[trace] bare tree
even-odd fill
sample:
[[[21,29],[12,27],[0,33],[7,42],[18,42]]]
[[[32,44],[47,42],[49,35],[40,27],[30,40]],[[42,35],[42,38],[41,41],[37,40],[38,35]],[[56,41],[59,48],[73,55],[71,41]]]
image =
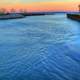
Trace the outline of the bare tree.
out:
[[[78,5],[79,9],[79,13],[80,11],[80,5]]]
[[[28,12],[24,9],[20,9],[19,12],[22,13],[26,13]]]
[[[1,8],[0,10],[0,14],[6,14],[6,9],[5,8]]]
[[[11,13],[15,13],[16,11],[13,7],[10,11]]]

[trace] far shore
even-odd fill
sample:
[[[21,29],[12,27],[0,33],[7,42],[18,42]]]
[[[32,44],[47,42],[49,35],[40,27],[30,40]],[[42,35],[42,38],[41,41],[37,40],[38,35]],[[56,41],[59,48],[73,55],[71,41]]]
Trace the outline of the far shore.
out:
[[[45,13],[7,13],[5,14],[0,14],[0,20],[12,19],[25,18],[27,16],[35,16],[46,15]]]
[[[12,13],[0,14],[0,20],[15,19],[21,18],[25,18],[27,16],[40,16],[49,15],[53,15],[57,13],[71,13],[80,14],[77,12],[31,12],[33,13],[29,12],[31,13]]]
[[[55,14],[51,12],[31,12],[33,13],[29,12],[31,13],[12,13],[0,14],[0,20],[12,19],[25,18],[27,16],[42,16],[46,15]]]

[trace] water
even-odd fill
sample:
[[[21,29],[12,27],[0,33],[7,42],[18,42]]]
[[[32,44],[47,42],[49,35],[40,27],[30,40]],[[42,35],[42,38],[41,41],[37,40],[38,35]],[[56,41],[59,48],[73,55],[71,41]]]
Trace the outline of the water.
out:
[[[52,15],[27,17],[23,19],[6,20],[2,21],[0,19],[0,80],[80,80],[80,23],[75,21],[70,20],[66,18],[66,15],[62,14],[55,14],[57,15]]]

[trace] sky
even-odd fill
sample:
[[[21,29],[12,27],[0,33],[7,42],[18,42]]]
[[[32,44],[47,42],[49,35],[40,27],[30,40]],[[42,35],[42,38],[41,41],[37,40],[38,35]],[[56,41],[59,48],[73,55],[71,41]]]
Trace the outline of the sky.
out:
[[[0,3],[0,8],[6,8],[8,10],[12,8],[17,9],[17,10],[20,9],[25,9],[30,12],[39,11],[78,11],[78,5],[80,4],[80,0],[1,0]]]

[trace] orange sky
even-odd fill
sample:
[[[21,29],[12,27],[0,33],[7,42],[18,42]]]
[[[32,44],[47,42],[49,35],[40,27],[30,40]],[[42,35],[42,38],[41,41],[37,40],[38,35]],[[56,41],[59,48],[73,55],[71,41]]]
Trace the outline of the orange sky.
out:
[[[78,5],[80,2],[33,2],[35,3],[21,4],[9,5],[5,6],[4,7],[5,9],[7,6],[7,9],[15,8],[16,9],[27,9],[27,11],[31,12],[29,11],[33,12],[31,11],[74,11],[78,10]],[[4,6],[2,6],[0,6],[1,7],[2,7]]]

